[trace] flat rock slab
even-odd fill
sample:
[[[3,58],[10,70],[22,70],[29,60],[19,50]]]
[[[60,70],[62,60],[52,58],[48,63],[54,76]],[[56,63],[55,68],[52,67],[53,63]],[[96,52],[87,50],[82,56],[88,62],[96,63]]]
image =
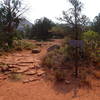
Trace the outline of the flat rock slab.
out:
[[[25,67],[34,66],[34,64],[29,64],[31,63],[27,64],[29,63],[24,64],[26,63],[19,63],[14,66]]]
[[[0,80],[4,80],[7,79],[7,76],[0,76]]]
[[[43,76],[41,75],[45,74],[45,70],[44,72],[42,69],[38,69],[40,70],[37,70],[37,75],[39,76]]]
[[[35,65],[34,63],[34,68],[41,68],[41,65],[36,63]]]
[[[15,72],[18,73],[23,73],[29,70],[29,68],[27,67],[20,67],[20,69]]]
[[[40,80],[39,78],[31,78],[24,80],[23,83],[27,83]]]
[[[20,63],[34,63],[34,60],[29,58],[25,59],[26,58],[23,59],[15,62]]]
[[[24,73],[27,75],[35,75],[37,73],[36,70],[29,69],[31,70],[28,71]]]

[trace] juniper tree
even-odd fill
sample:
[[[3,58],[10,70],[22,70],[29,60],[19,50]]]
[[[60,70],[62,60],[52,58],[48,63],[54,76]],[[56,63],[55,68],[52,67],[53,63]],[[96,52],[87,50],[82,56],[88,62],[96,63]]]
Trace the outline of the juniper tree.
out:
[[[22,8],[22,5],[21,0],[3,0],[0,4],[0,33],[2,40],[1,38],[2,41],[0,42],[7,43],[8,43],[9,46],[11,46],[13,41],[14,31],[18,26],[22,18],[22,16],[21,16],[26,10],[26,8]]]

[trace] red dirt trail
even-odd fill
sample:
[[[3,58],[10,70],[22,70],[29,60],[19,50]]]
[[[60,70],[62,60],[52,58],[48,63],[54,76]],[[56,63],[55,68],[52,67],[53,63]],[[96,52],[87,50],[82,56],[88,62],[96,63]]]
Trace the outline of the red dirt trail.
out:
[[[8,79],[4,80],[0,79],[0,100],[100,100],[100,80],[94,79],[92,79],[92,89],[84,88],[79,88],[76,93],[76,95],[77,96],[73,97],[75,93],[73,86],[72,86],[69,84],[64,84],[60,83],[55,85],[55,84],[40,77],[42,79],[35,81],[33,81],[28,83],[24,83],[21,81],[12,81]],[[55,40],[57,41],[48,42],[44,43],[44,46],[39,48],[41,48],[41,53],[37,54],[32,54],[31,51],[14,52],[14,53],[9,54],[6,56],[4,56],[0,57],[0,61],[8,62],[13,63],[14,63],[19,59],[23,61],[28,61],[29,59],[30,63],[32,61],[34,62],[32,63],[28,66],[27,67],[35,65],[33,64],[35,63],[39,63],[37,62],[42,60],[40,59],[46,54],[46,50],[49,46],[58,43],[58,45],[61,41],[59,40]],[[2,75],[3,74],[0,74],[0,78]],[[18,57],[21,56],[23,57]]]

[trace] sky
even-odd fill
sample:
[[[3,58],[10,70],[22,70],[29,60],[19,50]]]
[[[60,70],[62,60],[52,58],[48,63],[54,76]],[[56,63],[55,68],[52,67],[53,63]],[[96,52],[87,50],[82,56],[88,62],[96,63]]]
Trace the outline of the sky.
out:
[[[60,18],[58,17],[62,16],[62,11],[67,10],[68,10],[68,7],[69,9],[71,5],[69,4],[68,0],[24,0],[27,5],[28,5],[29,9],[24,15],[29,21],[34,22],[35,19],[38,19],[42,17],[46,17],[51,19],[56,22],[58,22],[56,18]],[[100,14],[100,0],[80,0],[84,5],[83,11],[82,13],[86,15],[91,19],[89,20],[93,20],[94,17],[98,15],[99,12]]]
[[[46,17],[54,21],[55,22],[60,22],[56,19],[62,16],[62,11],[67,11],[71,6],[68,1],[69,0],[22,0],[20,1],[24,1],[24,5],[28,8],[30,9],[25,13],[24,12],[24,17],[30,21],[30,22],[34,23],[35,20],[40,18],[42,17]],[[91,22],[92,21],[94,17],[98,15],[99,12],[100,14],[100,0],[80,0],[83,4],[84,6],[83,11],[82,13],[86,15],[86,16],[90,18]]]

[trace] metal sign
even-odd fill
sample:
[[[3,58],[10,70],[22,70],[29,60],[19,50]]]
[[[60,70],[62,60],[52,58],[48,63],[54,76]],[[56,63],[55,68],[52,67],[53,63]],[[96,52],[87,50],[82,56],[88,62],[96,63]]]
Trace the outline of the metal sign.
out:
[[[84,41],[82,40],[70,40],[69,42],[69,46],[70,45],[74,47],[77,47],[82,48],[84,45]]]

